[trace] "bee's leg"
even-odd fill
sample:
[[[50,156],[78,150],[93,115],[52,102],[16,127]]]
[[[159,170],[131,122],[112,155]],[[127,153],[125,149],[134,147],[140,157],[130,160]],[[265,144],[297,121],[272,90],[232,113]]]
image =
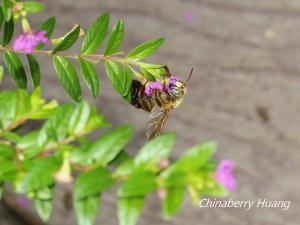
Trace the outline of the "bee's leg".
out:
[[[164,69],[166,73],[167,74],[162,75],[165,77],[169,77],[167,78],[171,77],[171,74],[169,70],[168,65],[167,67],[166,65],[159,68],[160,69]]]

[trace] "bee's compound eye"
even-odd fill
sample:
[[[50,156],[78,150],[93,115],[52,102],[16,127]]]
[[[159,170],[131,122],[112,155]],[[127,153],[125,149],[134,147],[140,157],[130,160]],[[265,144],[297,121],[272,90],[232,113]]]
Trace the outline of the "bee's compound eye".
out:
[[[183,93],[182,92],[182,91],[175,88],[173,89],[172,90],[172,94],[176,97],[181,97]]]

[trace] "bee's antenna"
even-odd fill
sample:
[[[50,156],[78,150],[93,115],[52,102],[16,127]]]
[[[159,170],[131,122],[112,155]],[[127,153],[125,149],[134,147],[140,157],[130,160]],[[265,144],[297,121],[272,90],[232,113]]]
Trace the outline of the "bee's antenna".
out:
[[[193,71],[193,67],[190,72],[189,77],[187,79],[185,83],[187,83],[190,79],[192,75]]]

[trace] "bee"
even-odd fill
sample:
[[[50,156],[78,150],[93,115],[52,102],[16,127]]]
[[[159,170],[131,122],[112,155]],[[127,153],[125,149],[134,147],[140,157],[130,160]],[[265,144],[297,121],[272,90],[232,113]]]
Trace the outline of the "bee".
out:
[[[148,81],[143,83],[137,80],[132,80],[131,95],[131,104],[136,107],[150,113],[150,118],[148,122],[147,135],[148,139],[154,138],[160,135],[163,128],[173,109],[177,108],[181,103],[186,93],[186,84],[189,80],[193,72],[193,68],[189,75],[187,80],[184,82],[176,77],[172,76],[167,66],[161,68],[163,68],[166,74],[162,75],[163,81],[161,82],[158,81],[154,82],[150,82]],[[162,111],[154,112],[155,105],[162,109]]]

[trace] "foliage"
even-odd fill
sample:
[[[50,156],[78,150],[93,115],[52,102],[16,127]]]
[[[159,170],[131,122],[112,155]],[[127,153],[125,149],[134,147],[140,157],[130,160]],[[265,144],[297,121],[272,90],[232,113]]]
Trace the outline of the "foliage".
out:
[[[226,195],[226,190],[214,180],[215,164],[210,158],[217,147],[214,143],[208,143],[196,146],[187,151],[176,161],[166,168],[162,163],[169,158],[175,141],[175,136],[172,132],[165,134],[149,142],[143,146],[135,157],[125,153],[126,144],[130,141],[133,131],[132,126],[124,126],[110,130],[93,140],[86,138],[87,134],[109,126],[103,115],[97,113],[95,108],[84,101],[75,106],[68,104],[59,106],[55,100],[47,103],[40,97],[40,91],[38,87],[30,96],[25,90],[19,89],[0,93],[0,165],[0,184],[2,188],[6,182],[12,185],[17,193],[26,194],[29,198],[33,199],[38,212],[43,219],[47,220],[51,214],[55,183],[60,182],[72,182],[74,173],[79,174],[75,182],[73,200],[79,224],[92,224],[97,214],[102,193],[115,185],[119,185],[118,194],[118,216],[121,224],[132,225],[136,222],[144,204],[144,200],[149,193],[162,189],[166,191],[167,195],[163,200],[163,214],[168,219],[177,212],[182,203],[185,188],[190,191],[192,197],[196,200],[194,193],[221,196]],[[22,132],[22,125],[31,120],[43,120],[43,124],[39,129],[26,133]]]

